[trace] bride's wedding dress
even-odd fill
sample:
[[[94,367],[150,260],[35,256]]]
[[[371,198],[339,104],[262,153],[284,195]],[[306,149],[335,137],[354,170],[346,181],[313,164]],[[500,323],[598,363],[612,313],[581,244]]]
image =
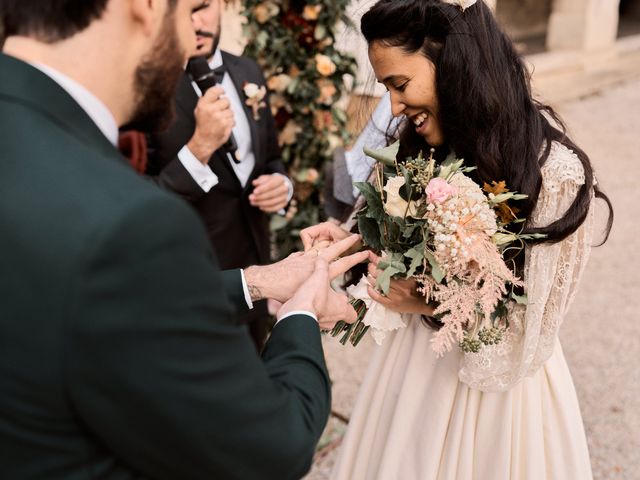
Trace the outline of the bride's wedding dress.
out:
[[[558,330],[572,300],[589,255],[592,242],[593,212],[593,208],[579,230],[561,242],[534,246],[526,250],[525,279],[529,303],[526,307],[514,304],[510,312],[510,329],[505,339],[496,346],[482,348],[478,354],[463,354],[457,348],[437,360],[429,344],[434,331],[422,323],[419,317],[405,315],[408,327],[390,333],[373,355],[358,397],[332,478],[343,480],[588,480],[592,478],[588,449],[575,390],[558,338]],[[584,183],[583,167],[574,153],[555,142],[543,169],[543,184],[532,220],[538,226],[548,225],[563,215]]]

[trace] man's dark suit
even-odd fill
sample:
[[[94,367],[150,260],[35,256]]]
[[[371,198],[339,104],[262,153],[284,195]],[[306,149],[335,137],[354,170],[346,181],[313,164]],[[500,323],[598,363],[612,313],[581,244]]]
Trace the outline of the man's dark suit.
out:
[[[255,167],[246,185],[242,187],[228,160],[220,149],[214,153],[208,165],[218,177],[219,183],[208,192],[204,192],[188,173],[177,157],[178,152],[191,138],[195,129],[194,110],[199,99],[186,73],[181,80],[176,97],[177,118],[166,133],[150,135],[148,174],[159,177],[160,185],[176,192],[191,202],[205,222],[209,236],[223,268],[240,268],[253,264],[270,264],[268,216],[257,208],[250,205],[248,197],[253,188],[252,181],[260,175],[275,173],[287,174],[280,158],[275,123],[268,107],[260,108],[260,119],[256,121],[250,107],[244,105],[251,132],[252,147],[255,157]],[[257,64],[252,60],[222,52],[223,61],[241,99],[245,98],[242,90],[244,82],[264,85],[264,78]]]
[[[50,78],[25,63],[0,54],[0,233],[0,477],[8,479],[44,478],[49,479],[275,479],[298,478],[309,468],[314,447],[329,414],[330,388],[322,352],[318,326],[312,318],[301,314],[277,324],[260,360],[243,328],[229,320],[244,301],[239,271],[220,273],[201,222],[187,205],[136,175],[75,101]]]
[[[278,173],[285,175],[285,169],[281,161],[274,120],[268,107],[260,108],[259,120],[255,120],[251,108],[245,104],[244,109],[250,127],[252,148],[255,158],[255,166],[245,186],[242,186],[224,153],[220,150],[214,152],[208,164],[220,182],[208,192],[204,191],[191,176],[176,156],[193,135],[196,126],[194,112],[198,99],[189,76],[185,74],[181,80],[176,97],[176,120],[166,132],[149,136],[149,152],[147,174],[156,178],[160,185],[179,194],[193,205],[205,223],[209,237],[223,269],[242,268],[252,265],[270,263],[270,236],[268,215],[250,204],[248,198],[253,188],[252,181],[260,175]],[[223,62],[241,100],[244,101],[243,86],[245,82],[265,85],[264,77],[257,64],[252,60],[222,52]],[[244,322],[251,323],[252,334],[258,345],[262,342],[266,333],[265,323],[267,316],[266,302],[259,302],[252,311],[240,318]]]

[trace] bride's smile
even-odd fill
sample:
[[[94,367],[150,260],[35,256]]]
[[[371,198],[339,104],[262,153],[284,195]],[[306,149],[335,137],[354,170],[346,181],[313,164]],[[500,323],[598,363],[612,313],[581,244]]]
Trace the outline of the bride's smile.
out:
[[[433,63],[421,53],[408,53],[399,47],[390,46],[381,42],[373,42],[369,49],[369,57],[378,81],[384,85],[390,93],[392,108],[392,112],[395,117],[404,116],[415,125],[416,132],[423,137],[430,145],[435,146],[441,145],[444,141],[438,113],[438,100],[436,94],[435,67]]]
[[[415,124],[417,133],[423,136],[426,136],[426,131],[428,127],[428,121],[431,115],[427,112],[422,112],[417,115],[411,117],[412,122]]]

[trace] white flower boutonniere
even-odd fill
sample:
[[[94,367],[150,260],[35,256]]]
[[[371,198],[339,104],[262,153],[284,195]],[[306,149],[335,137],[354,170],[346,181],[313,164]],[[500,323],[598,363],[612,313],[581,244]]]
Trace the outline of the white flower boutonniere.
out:
[[[463,11],[475,4],[478,0],[443,0],[444,2],[452,5],[457,6]]]
[[[266,91],[266,87],[262,86],[258,87],[255,83],[251,83],[245,82],[243,86],[243,90],[246,97],[246,105],[252,108],[254,120],[258,121],[260,119],[260,115],[259,111],[267,106],[265,101]]]

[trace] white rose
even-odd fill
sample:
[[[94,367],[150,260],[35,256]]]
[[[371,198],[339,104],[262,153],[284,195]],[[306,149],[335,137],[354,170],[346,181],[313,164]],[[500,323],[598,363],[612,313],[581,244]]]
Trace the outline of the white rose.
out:
[[[392,216],[402,217],[409,216],[417,216],[417,207],[416,203],[412,201],[408,204],[400,195],[400,188],[405,185],[405,178],[401,176],[396,176],[394,177],[390,177],[383,189],[387,194],[386,200],[384,204],[384,208],[387,213]]]

